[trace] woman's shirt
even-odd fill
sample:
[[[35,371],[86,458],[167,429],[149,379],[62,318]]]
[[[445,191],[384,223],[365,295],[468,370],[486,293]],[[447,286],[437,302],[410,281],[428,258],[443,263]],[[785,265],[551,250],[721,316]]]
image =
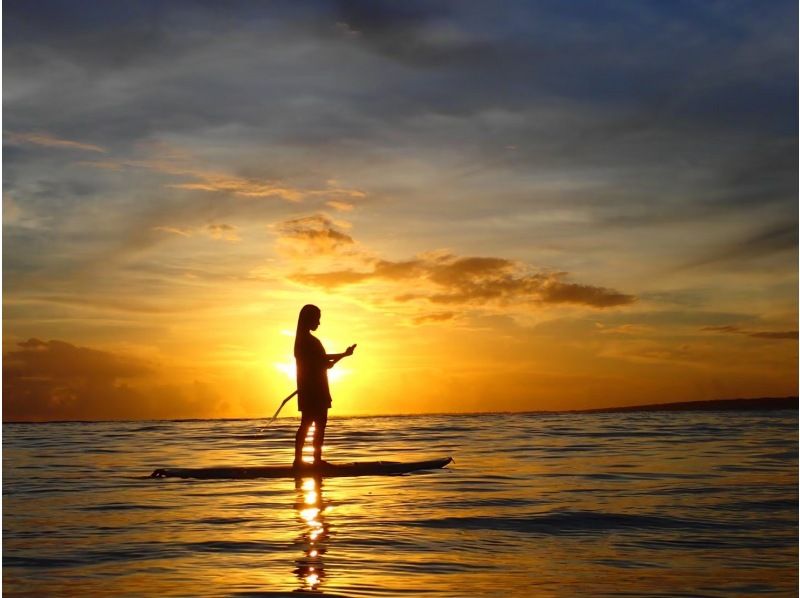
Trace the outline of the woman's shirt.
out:
[[[309,332],[297,337],[295,349],[299,411],[310,411],[326,409],[331,408],[331,399],[327,376],[328,362],[324,348],[321,342]]]

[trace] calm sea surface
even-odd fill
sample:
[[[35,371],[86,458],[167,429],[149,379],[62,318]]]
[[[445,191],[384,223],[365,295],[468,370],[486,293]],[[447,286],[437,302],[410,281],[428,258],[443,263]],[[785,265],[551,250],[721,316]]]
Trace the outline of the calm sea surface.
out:
[[[512,414],[354,418],[332,418],[325,443],[328,460],[415,460],[451,455],[456,459],[448,469],[400,476],[328,479],[319,486],[312,480],[186,480],[146,478],[155,467],[182,466],[285,464],[291,460],[295,419],[280,420],[261,434],[258,420],[29,424],[3,424],[3,593],[8,596],[270,596],[303,592],[350,596],[581,596],[709,596],[798,595],[798,421],[796,412],[763,413]]]

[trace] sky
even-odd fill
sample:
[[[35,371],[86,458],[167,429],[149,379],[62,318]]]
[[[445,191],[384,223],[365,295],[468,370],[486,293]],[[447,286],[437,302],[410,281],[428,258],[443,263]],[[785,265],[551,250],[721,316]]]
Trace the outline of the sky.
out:
[[[323,310],[318,336],[331,354],[357,342],[356,353],[331,370],[334,415],[585,409],[659,402],[797,395],[798,132],[798,11],[796,2],[526,1],[290,1],[280,2],[5,0],[3,9],[3,420],[268,417],[294,388],[292,346],[298,311],[308,302]]]

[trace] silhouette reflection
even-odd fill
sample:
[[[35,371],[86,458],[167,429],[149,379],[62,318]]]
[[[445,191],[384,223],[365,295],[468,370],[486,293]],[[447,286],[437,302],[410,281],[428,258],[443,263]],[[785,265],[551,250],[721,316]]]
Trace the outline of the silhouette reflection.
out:
[[[294,572],[300,582],[300,588],[296,591],[309,592],[321,592],[325,577],[324,558],[327,548],[327,542],[329,535],[329,525],[325,519],[325,514],[333,508],[322,499],[322,477],[296,478],[297,499],[295,505],[299,519],[303,525],[303,530],[298,538],[298,542],[303,548],[303,556],[297,559]]]

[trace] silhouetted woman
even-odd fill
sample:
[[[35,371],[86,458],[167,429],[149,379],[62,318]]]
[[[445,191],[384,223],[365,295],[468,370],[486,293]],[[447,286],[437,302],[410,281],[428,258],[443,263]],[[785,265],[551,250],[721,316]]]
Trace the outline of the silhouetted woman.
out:
[[[302,449],[310,426],[313,422],[315,426],[313,441],[314,453],[314,465],[324,463],[321,458],[322,449],[327,421],[327,412],[331,405],[331,398],[326,371],[344,357],[352,355],[356,345],[350,345],[344,353],[336,354],[326,354],[323,344],[310,332],[317,329],[320,323],[321,309],[311,304],[303,306],[299,314],[294,349],[294,354],[296,361],[298,401],[302,417],[295,441],[294,467],[302,466]]]

